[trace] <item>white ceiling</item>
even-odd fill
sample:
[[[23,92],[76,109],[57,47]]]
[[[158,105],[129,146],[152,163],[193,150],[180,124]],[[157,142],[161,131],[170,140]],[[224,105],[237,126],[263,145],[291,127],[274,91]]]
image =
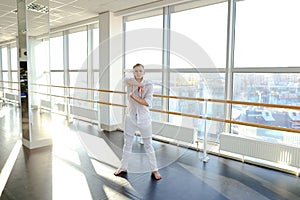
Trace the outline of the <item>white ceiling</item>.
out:
[[[167,4],[181,1],[183,0],[49,0],[50,20],[50,29],[55,28],[63,26],[88,19],[98,16],[98,14],[108,11],[117,12],[123,12],[124,10],[136,7],[160,3],[161,4]],[[16,38],[17,34],[17,16],[16,12],[17,4],[17,0],[0,0],[0,43],[4,41],[12,40]],[[31,19],[35,18],[33,27],[35,28],[41,29],[49,25],[47,22],[48,17],[44,18],[45,14],[29,11],[28,15]],[[37,3],[43,5],[47,4],[48,0],[26,0],[27,4],[32,2]]]

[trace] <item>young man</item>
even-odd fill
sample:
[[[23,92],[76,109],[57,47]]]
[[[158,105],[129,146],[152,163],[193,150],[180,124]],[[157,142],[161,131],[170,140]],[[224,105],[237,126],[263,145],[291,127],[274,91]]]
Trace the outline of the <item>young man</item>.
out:
[[[114,175],[118,176],[122,173],[127,172],[128,165],[128,161],[131,153],[134,139],[134,134],[136,130],[139,130],[143,139],[144,147],[150,162],[150,167],[152,172],[152,176],[157,180],[161,179],[162,177],[158,171],[154,149],[152,145],[152,135],[151,114],[149,108],[152,104],[153,94],[153,87],[152,83],[144,79],[144,75],[145,73],[143,65],[139,63],[133,66],[133,72],[134,78],[129,79],[125,79],[125,83],[127,87],[128,103],[127,112],[125,120],[124,137],[123,156],[122,154],[121,166],[115,171]]]

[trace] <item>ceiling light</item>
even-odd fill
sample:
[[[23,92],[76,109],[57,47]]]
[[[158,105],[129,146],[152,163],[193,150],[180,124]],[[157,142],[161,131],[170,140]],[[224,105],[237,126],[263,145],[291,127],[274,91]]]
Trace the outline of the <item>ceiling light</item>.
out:
[[[28,10],[38,12],[47,14],[48,12],[49,14],[49,8],[46,6],[40,4],[34,3],[29,3],[27,6],[27,8]]]
[[[27,9],[31,11],[42,13],[46,14],[49,13],[49,7],[39,4],[35,3],[30,3],[27,5]],[[18,10],[17,12],[17,9],[15,9],[10,12],[17,14]]]

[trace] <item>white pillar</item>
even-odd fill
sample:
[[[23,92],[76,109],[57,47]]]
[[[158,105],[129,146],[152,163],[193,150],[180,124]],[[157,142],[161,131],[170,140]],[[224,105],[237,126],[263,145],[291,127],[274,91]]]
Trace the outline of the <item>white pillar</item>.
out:
[[[122,17],[118,16],[114,16],[113,12],[106,12],[99,15],[99,25],[100,35],[99,33],[100,40],[99,52],[100,58],[99,81],[100,89],[105,90],[122,91],[122,78],[123,60],[122,56],[123,52],[123,28]],[[107,131],[111,131],[115,130],[121,126],[122,122],[122,114],[123,108],[121,107],[100,104],[100,114],[99,119],[101,123],[101,128]],[[106,93],[101,92],[99,98],[101,102],[109,102],[113,103],[122,104],[122,97],[120,94]]]

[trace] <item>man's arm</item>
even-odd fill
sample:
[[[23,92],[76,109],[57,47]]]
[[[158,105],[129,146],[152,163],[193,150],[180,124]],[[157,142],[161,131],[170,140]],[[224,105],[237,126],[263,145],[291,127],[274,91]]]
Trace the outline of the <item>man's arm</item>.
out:
[[[138,88],[138,90],[141,94],[142,96],[145,92],[145,86],[141,83],[132,78],[128,79],[127,79],[124,81],[127,86],[137,86]],[[133,94],[133,91],[132,92]]]
[[[125,84],[131,86],[144,87],[144,85],[132,78],[128,79],[125,80]]]
[[[149,106],[149,103],[148,105],[147,101],[144,100],[144,99],[137,96],[132,93],[131,92],[130,96],[132,99],[141,104],[145,106]]]
[[[146,83],[145,87],[144,85],[145,92],[146,90],[145,94],[140,97],[134,95],[132,90],[132,94],[131,92],[130,97],[134,99],[137,102],[143,105],[147,106],[152,107],[153,94],[154,90],[153,85],[148,83]]]

